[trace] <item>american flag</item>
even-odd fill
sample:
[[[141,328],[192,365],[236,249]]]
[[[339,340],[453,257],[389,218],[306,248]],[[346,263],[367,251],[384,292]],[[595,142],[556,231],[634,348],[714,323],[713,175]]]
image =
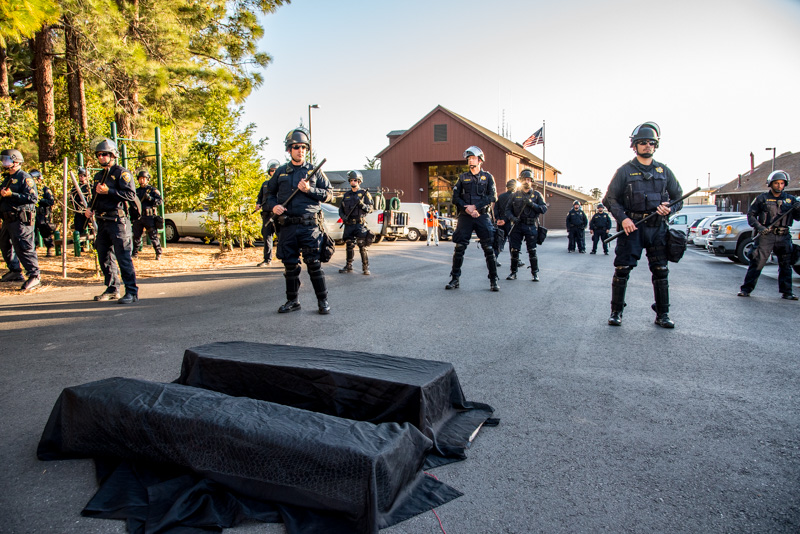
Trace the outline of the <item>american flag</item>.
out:
[[[543,128],[541,128],[538,130],[527,139],[523,143],[523,148],[527,148],[539,144],[543,144],[544,142]]]

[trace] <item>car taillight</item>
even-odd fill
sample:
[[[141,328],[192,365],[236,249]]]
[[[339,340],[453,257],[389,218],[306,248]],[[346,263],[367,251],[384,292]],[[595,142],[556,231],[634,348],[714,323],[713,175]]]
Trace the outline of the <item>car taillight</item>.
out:
[[[342,224],[343,220],[342,221],[341,217],[337,220],[337,224]]]
[[[383,224],[384,218],[384,213],[379,213],[378,216],[378,224]]]
[[[709,231],[709,229],[705,228],[703,229],[702,230],[701,235],[706,235]]]

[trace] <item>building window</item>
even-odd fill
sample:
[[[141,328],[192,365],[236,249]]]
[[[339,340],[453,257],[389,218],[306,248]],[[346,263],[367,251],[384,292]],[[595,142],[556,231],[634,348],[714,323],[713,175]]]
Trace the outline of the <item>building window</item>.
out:
[[[434,124],[434,142],[447,142],[447,124]]]

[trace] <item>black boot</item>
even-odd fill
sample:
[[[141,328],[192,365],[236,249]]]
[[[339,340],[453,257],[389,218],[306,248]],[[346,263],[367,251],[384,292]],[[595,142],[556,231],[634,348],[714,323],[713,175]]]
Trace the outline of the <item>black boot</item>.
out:
[[[608,324],[614,326],[621,326],[622,320],[623,310],[625,306],[625,296],[628,279],[615,276],[612,279],[611,315],[608,320]]]
[[[539,273],[538,264],[538,259],[537,254],[535,248],[529,250],[529,260],[531,264],[530,267],[532,274],[532,281],[537,282],[539,281],[538,271]]]
[[[461,272],[461,268],[463,264],[464,256],[467,245],[461,244],[455,244],[451,272],[451,280],[445,287],[447,290],[459,288],[459,280]]]
[[[297,299],[298,298],[300,283],[300,276],[301,268],[299,264],[285,264],[285,271],[284,275],[286,283],[286,290],[287,302],[279,308],[278,313],[288,313],[302,309]]]
[[[487,267],[489,272],[490,286],[490,291],[499,291],[499,287],[497,284],[498,277],[497,270],[497,266],[496,259],[493,248],[490,246],[483,247]]]
[[[360,247],[360,253],[362,264],[362,271],[364,275],[370,275],[369,266],[369,261],[367,249],[364,247]]]
[[[343,268],[339,269],[339,273],[352,273],[353,271],[352,265],[354,258],[354,248],[351,248],[349,242],[346,251],[346,264]]]
[[[330,307],[327,301],[327,291],[325,278],[320,262],[316,261],[308,264],[308,271],[318,302],[318,310],[319,314],[330,314]]]
[[[510,251],[511,260],[510,269],[510,273],[506,280],[515,280],[517,277],[517,273],[519,266],[519,250],[511,248]]]
[[[661,327],[670,329],[675,327],[674,322],[670,319],[668,314],[669,308],[669,287],[667,279],[658,279],[653,281],[655,302],[651,307],[656,313],[655,324]]]
[[[452,276],[450,281],[445,287],[447,290],[459,288],[459,278],[454,276]]]

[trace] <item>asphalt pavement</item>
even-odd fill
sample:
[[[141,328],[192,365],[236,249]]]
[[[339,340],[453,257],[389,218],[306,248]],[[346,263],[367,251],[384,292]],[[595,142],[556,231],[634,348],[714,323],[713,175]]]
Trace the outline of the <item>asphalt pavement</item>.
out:
[[[727,533],[746,532],[795,533],[800,531],[800,349],[800,303],[780,300],[774,266],[768,266],[751,298],[736,297],[745,268],[694,249],[670,269],[673,331],[653,325],[651,277],[645,262],[632,272],[622,327],[607,326],[613,255],[566,254],[566,238],[555,231],[540,249],[540,283],[531,282],[529,270],[508,282],[509,250],[502,253],[500,292],[490,292],[483,255],[475,243],[468,248],[460,289],[446,291],[453,244],[427,247],[424,241],[383,243],[371,247],[371,276],[337,273],[345,255],[341,246],[326,269],[332,314],[320,317],[307,273],[301,275],[300,312],[282,315],[275,313],[285,299],[282,269],[248,266],[141,280],[139,304],[127,306],[90,300],[103,289],[99,284],[0,298],[0,429],[0,453],[4,468],[0,480],[0,533],[122,533],[124,522],[80,517],[80,511],[96,490],[91,460],[39,462],[35,449],[53,405],[63,388],[113,376],[168,382],[178,377],[184,349],[209,342],[239,340],[361,351],[453,362],[467,399],[492,404],[501,425],[480,430],[464,461],[433,469],[433,474],[465,495],[436,509],[447,534],[557,532]],[[441,532],[436,516],[427,512],[383,531],[388,534]],[[248,523],[226,533],[284,533],[283,526]],[[800,278],[794,275],[795,293],[800,293]]]

